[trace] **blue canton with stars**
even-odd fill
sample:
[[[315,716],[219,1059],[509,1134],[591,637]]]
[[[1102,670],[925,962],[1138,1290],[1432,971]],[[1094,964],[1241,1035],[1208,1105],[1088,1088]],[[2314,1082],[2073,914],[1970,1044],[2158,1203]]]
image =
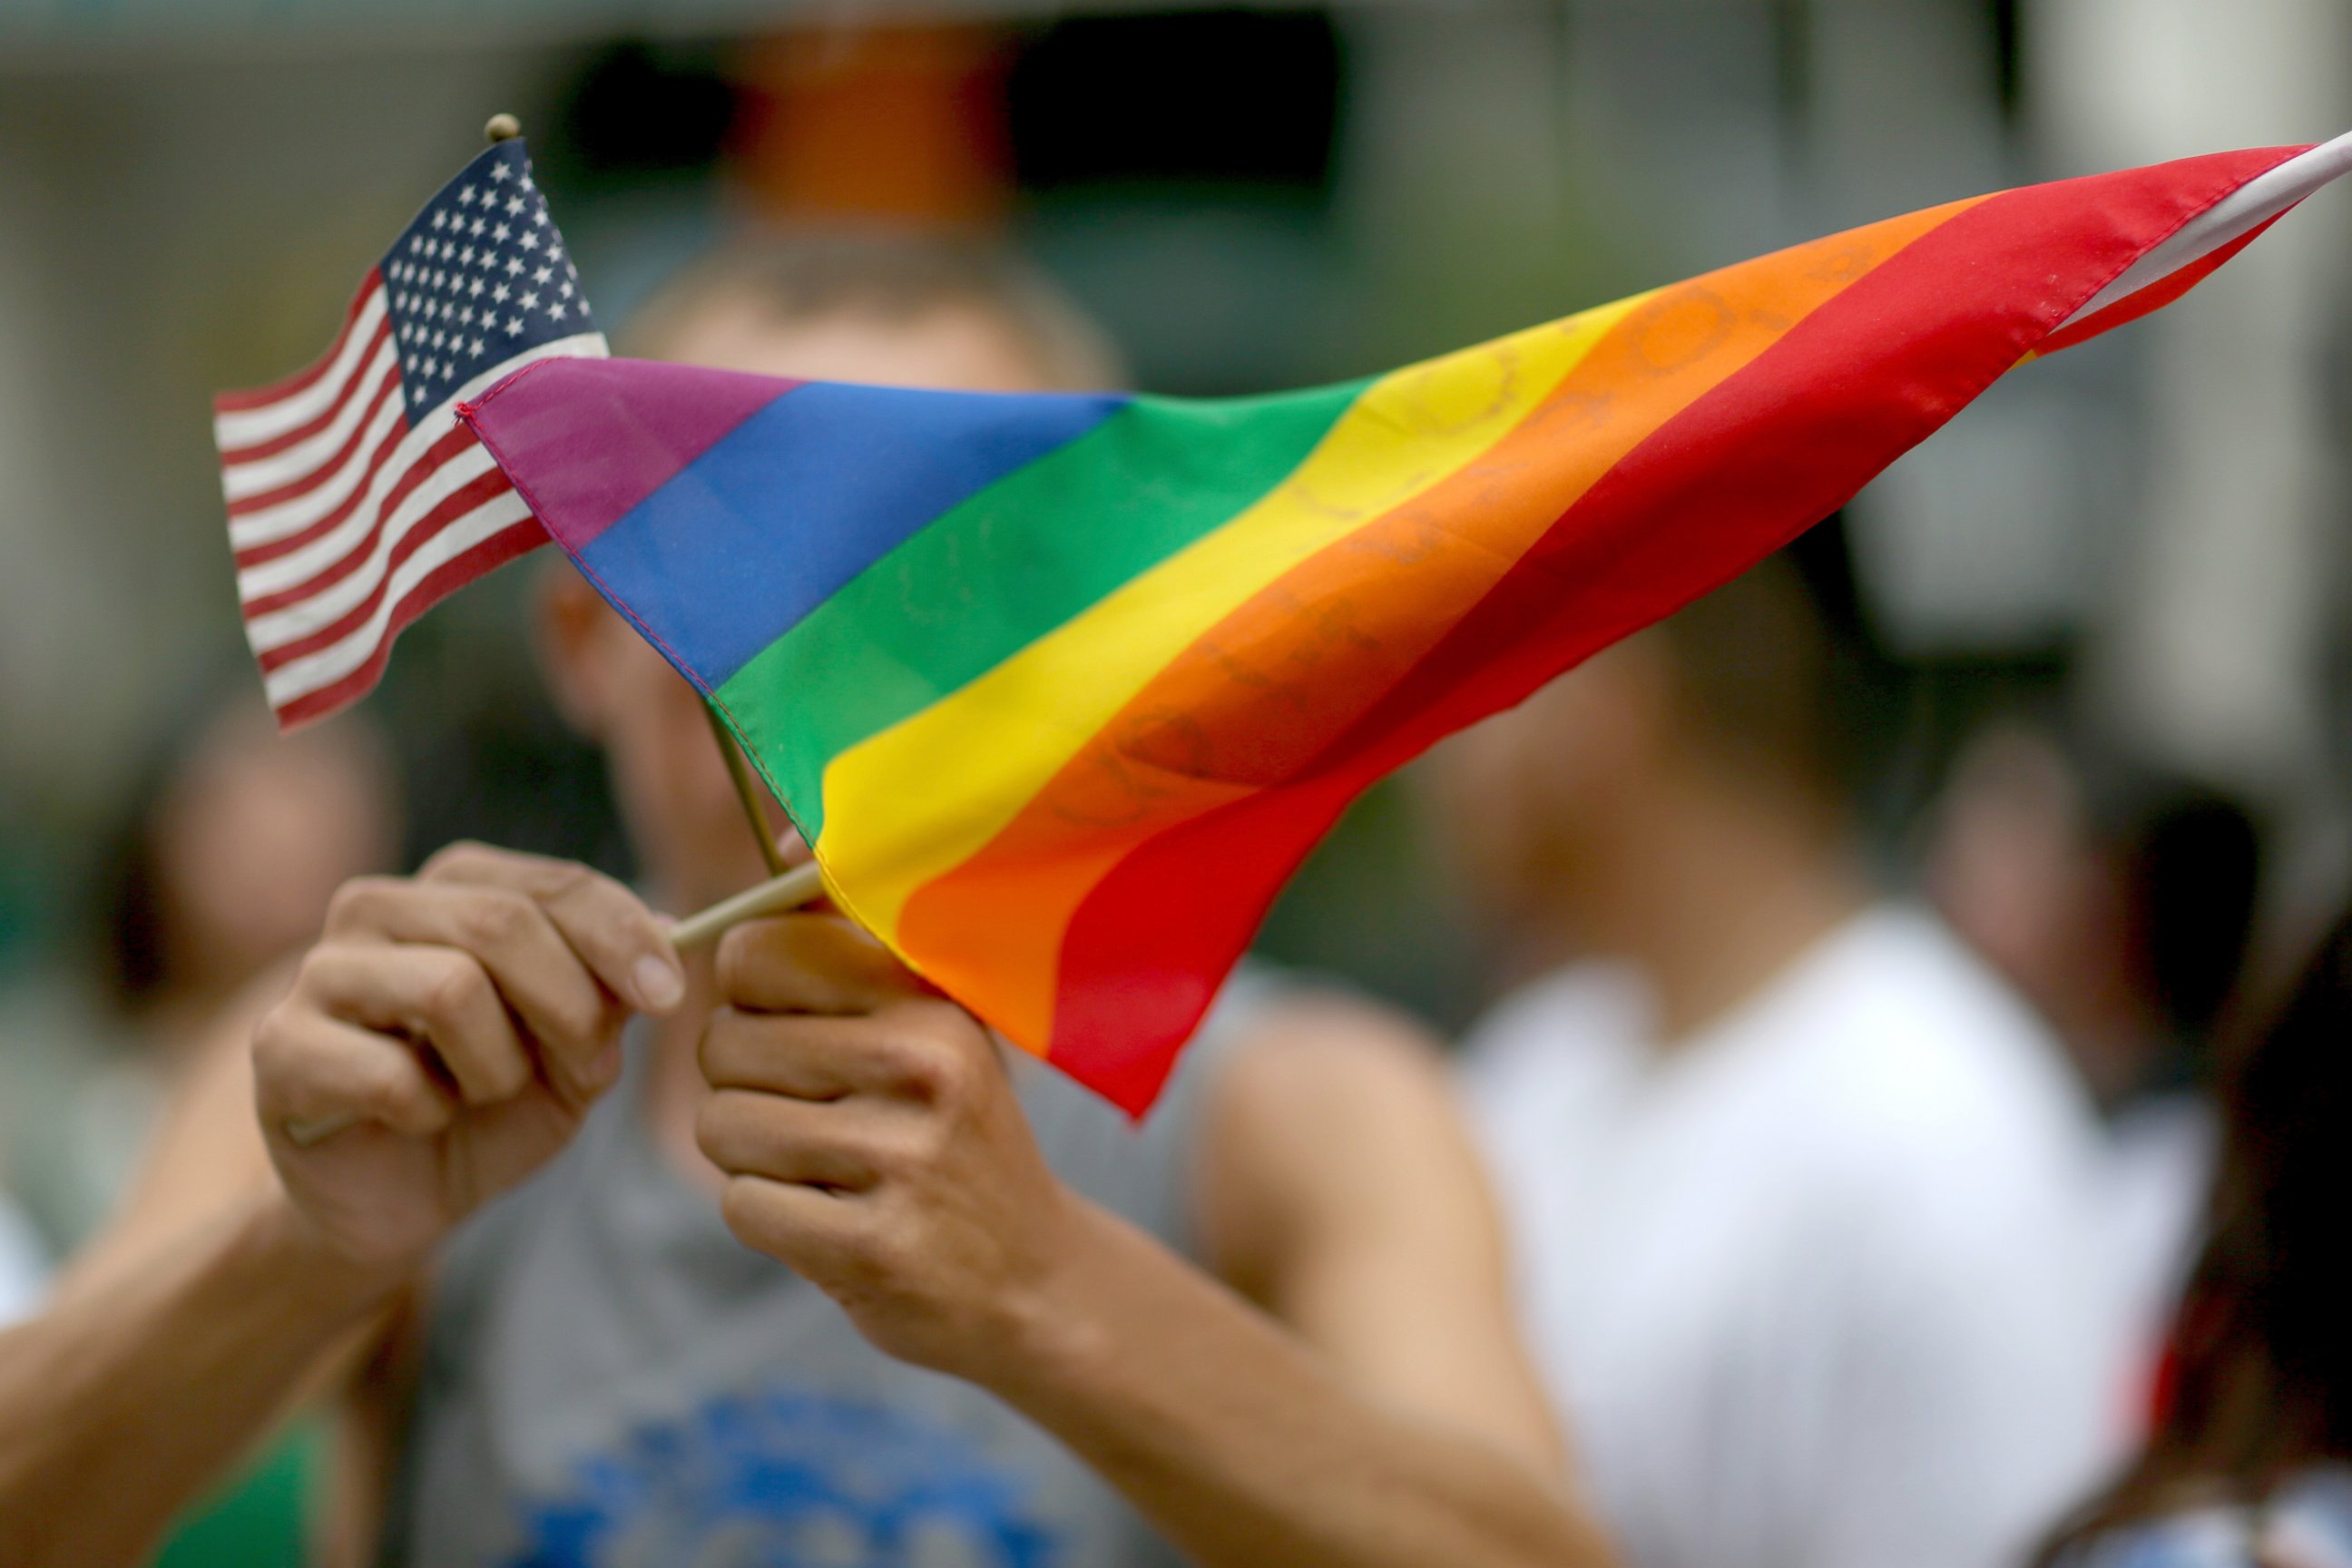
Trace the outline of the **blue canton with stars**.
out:
[[[380,269],[399,354],[406,419],[412,427],[469,383],[540,344],[596,330],[575,268],[533,178],[522,141],[514,138],[488,147],[430,201],[381,260]]]

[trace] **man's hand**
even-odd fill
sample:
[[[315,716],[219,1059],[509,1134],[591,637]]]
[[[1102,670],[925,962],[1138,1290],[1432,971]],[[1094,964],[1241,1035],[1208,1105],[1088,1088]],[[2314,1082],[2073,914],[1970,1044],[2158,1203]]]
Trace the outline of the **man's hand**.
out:
[[[322,941],[306,955],[292,990],[255,1031],[257,1104],[271,1155],[294,1205],[335,1252],[356,1263],[395,1269],[415,1266],[466,1215],[538,1168],[570,1140],[586,1109],[619,1073],[619,1032],[631,1011],[667,1012],[684,998],[684,975],[661,924],[619,884],[572,864],[463,844],[439,853],[415,879],[369,878],[348,883],[334,899]],[[295,1142],[289,1123],[356,1122],[310,1148]]]
[[[840,918],[803,914],[744,923],[727,935],[717,963],[722,1001],[702,1042],[701,1065],[713,1091],[698,1115],[701,1149],[730,1178],[722,1202],[727,1223],[743,1243],[780,1259],[833,1296],[876,1346],[907,1362],[977,1379],[1045,1315],[1044,1302],[1095,1212],[1056,1180],[1039,1153],[994,1042],[966,1012],[929,992],[870,938]]]

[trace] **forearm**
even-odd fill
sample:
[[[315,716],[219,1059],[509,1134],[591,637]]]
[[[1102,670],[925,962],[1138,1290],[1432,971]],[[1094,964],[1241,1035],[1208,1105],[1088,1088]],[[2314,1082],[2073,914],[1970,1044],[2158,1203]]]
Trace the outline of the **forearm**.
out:
[[[273,1193],[247,1201],[208,1226],[75,1283],[41,1317],[0,1335],[0,1562],[37,1568],[63,1563],[83,1568],[137,1562],[175,1512],[263,1430],[306,1373],[387,1298],[396,1280],[352,1269],[307,1242],[282,1197]]]
[[[1464,1568],[1581,1568],[1608,1563],[1607,1549],[1556,1484],[1480,1440],[1376,1405],[1351,1393],[1304,1347],[1245,1303],[1110,1215],[1087,1210],[1089,1241],[1023,1333],[1023,1346],[985,1378],[993,1390],[1067,1443],[1203,1568],[1423,1567],[1437,1562]]]

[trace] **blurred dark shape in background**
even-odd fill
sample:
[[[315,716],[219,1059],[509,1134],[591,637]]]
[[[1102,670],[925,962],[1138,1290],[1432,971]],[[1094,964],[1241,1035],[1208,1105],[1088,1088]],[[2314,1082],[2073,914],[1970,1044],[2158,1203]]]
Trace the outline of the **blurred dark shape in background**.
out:
[[[2216,1033],[2245,975],[2263,879],[2263,837],[2251,807],[2218,790],[2095,753],[2047,721],[2012,715],[1991,722],[1962,748],[1932,818],[1926,852],[1927,888],[1943,914],[2047,1019],[2109,1124],[2101,1202],[2151,1352],[2164,1332],[2194,1256],[2214,1170],[2218,1134],[2210,1107]]]

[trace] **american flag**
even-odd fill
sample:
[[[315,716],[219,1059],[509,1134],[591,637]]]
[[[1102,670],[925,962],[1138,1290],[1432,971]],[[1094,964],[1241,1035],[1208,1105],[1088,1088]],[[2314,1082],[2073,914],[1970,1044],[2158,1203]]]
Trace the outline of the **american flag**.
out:
[[[454,410],[523,364],[549,357],[601,357],[607,352],[519,138],[492,144],[435,196],[365,278],[333,344],[310,369],[272,386],[216,397],[215,425],[245,626],[280,726],[289,729],[347,707],[376,684],[395,635],[448,593],[546,541],[544,531]]]

